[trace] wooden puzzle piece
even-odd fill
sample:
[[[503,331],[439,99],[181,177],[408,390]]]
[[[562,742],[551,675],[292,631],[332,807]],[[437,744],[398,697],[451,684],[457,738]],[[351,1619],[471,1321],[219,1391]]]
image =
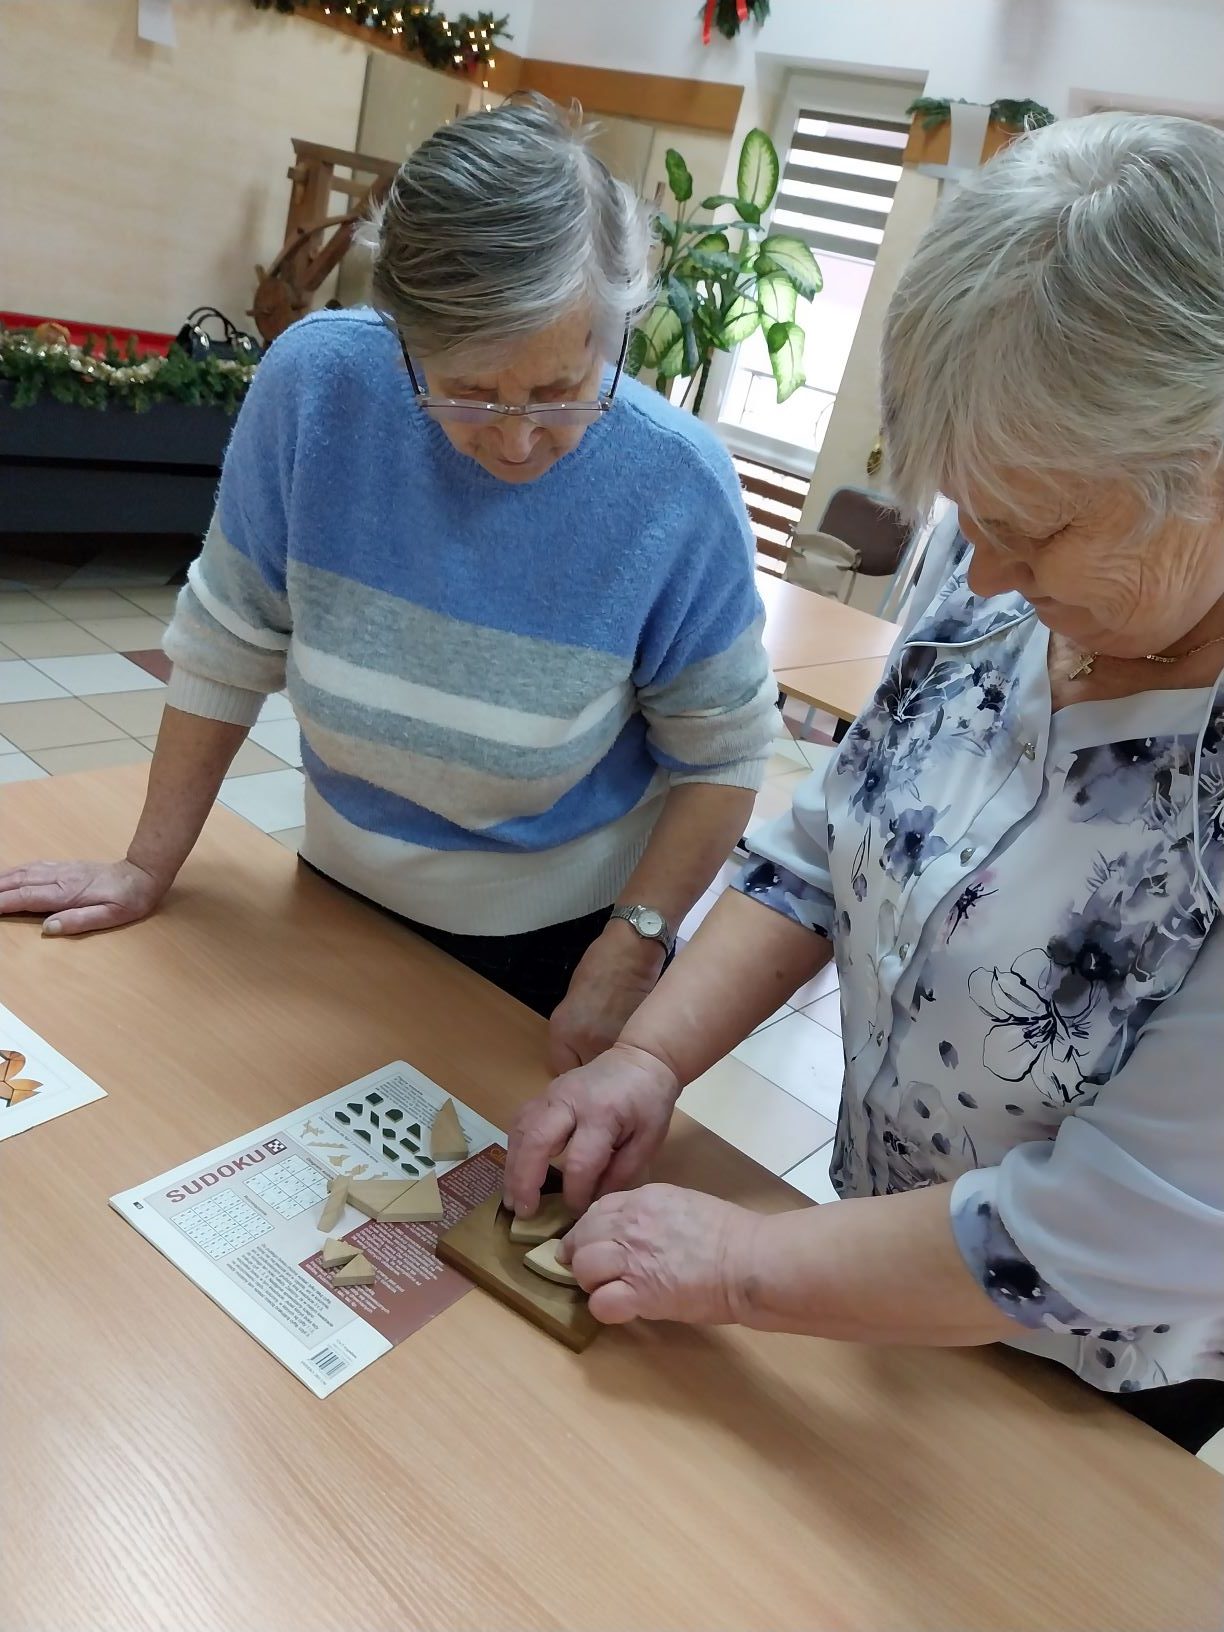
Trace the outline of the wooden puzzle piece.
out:
[[[542,1198],[537,1212],[529,1217],[513,1217],[509,1227],[510,1240],[517,1242],[532,1245],[566,1234],[577,1220],[577,1215],[566,1205],[561,1195],[547,1195]]]
[[[0,1050],[0,1080],[7,1081],[12,1077],[19,1077],[26,1064],[26,1057],[18,1051],[12,1050]]]
[[[546,1280],[525,1267],[522,1247],[509,1239],[509,1215],[502,1209],[499,1195],[493,1195],[440,1236],[436,1249],[438,1257],[571,1349],[580,1352],[595,1338],[600,1329],[581,1291]]]
[[[404,1223],[441,1222],[444,1217],[444,1206],[436,1176],[431,1174],[404,1190],[377,1214],[379,1221]]]
[[[349,1183],[344,1179],[334,1179],[329,1182],[329,1191],[318,1220],[317,1228],[324,1234],[329,1234],[339,1222],[348,1199]]]
[[[530,1249],[524,1256],[524,1264],[536,1274],[557,1284],[569,1287],[578,1287],[579,1283],[568,1265],[562,1264],[556,1256],[561,1242],[558,1238],[551,1238]]]
[[[348,1187],[349,1204],[372,1219],[380,1219],[385,1209],[407,1190],[412,1187],[412,1180],[375,1178],[366,1180],[350,1181]]]
[[[333,1237],[328,1239],[324,1244],[321,1255],[323,1266],[328,1269],[337,1269],[348,1263],[358,1255],[359,1249],[342,1239]]]
[[[430,1133],[430,1153],[434,1160],[461,1160],[469,1156],[469,1146],[452,1099],[448,1098],[436,1115]]]
[[[360,1251],[353,1258],[336,1271],[332,1278],[334,1285],[346,1287],[372,1285],[376,1279],[375,1270],[366,1257]]]

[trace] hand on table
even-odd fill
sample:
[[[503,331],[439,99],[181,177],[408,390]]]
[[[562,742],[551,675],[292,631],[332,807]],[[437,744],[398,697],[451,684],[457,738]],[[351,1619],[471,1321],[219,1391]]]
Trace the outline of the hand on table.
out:
[[[625,1189],[640,1181],[666,1135],[680,1087],[674,1076],[653,1054],[617,1044],[590,1064],[556,1078],[545,1093],[523,1105],[510,1132],[505,1181],[505,1201],[512,1210],[525,1216],[535,1213],[550,1163],[563,1167],[565,1201],[575,1212],[582,1213],[600,1191]]]
[[[552,1015],[549,1028],[549,1067],[556,1075],[587,1064],[614,1044],[627,1022],[656,985],[665,960],[664,948],[657,942],[643,939],[629,924],[613,920],[589,948],[574,972],[566,997]]]
[[[751,1211],[701,1193],[657,1183],[633,1192],[607,1195],[593,1205],[566,1236],[557,1256],[569,1265],[590,1298],[590,1311],[602,1322],[615,1325],[636,1319],[677,1321],[692,1324],[725,1324],[738,1322],[750,1282],[758,1232],[764,1220]]]
[[[0,872],[0,915],[27,914],[48,914],[42,929],[47,935],[71,935],[117,927],[145,918],[154,911],[169,887],[128,860],[36,862]]]

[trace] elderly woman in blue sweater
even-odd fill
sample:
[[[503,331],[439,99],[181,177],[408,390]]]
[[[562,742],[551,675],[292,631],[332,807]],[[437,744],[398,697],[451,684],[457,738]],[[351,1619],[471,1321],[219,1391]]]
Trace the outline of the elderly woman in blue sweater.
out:
[[[0,875],[0,912],[43,912],[54,935],[111,928],[149,915],[170,889],[267,694],[286,687],[301,726],[306,789],[305,861],[383,908],[550,1019],[554,1067],[584,1063],[611,1043],[660,974],[679,924],[741,836],[770,747],[775,697],[763,648],[750,533],[731,460],[700,424],[621,374],[626,332],[650,292],[644,210],[551,106],[535,100],[480,113],[439,130],[401,167],[380,225],[373,280],[376,309],[320,313],[291,327],[261,364],[226,456],[215,517],[165,640],[174,668],[143,815],[122,861],[36,863]]]

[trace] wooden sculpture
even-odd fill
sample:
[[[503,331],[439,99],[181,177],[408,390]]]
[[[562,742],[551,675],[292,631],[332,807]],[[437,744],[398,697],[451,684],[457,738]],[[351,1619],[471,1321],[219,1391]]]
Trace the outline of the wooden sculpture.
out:
[[[258,281],[251,313],[264,343],[269,343],[310,309],[311,297],[336,268],[350,247],[359,224],[386,195],[399,166],[391,161],[293,138],[296,160],[286,173],[293,184],[282,249],[268,267],[256,266]],[[347,209],[331,214],[331,195],[339,194],[349,200]],[[349,171],[349,176],[337,176],[337,169]]]

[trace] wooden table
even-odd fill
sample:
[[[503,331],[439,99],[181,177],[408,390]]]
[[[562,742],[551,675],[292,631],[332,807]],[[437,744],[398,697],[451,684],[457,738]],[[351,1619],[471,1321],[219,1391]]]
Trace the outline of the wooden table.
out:
[[[766,611],[764,641],[774,672],[856,660],[887,657],[900,626],[772,575],[758,571],[756,583]]]
[[[299,872],[291,856],[227,811],[216,812],[169,906],[151,922],[88,940],[42,941],[33,923],[0,923],[0,998],[107,1089],[110,1097],[3,1144],[5,1304],[0,1409],[0,1600],[6,1632],[388,1632],[481,1629],[906,1629],[1201,1629],[1220,1625],[1221,1540],[1219,1475],[1071,1383],[1012,1356],[877,1349],[728,1330],[616,1329],[577,1357],[477,1291],[321,1403],[106,1206],[108,1197],[401,1055],[500,1124],[546,1079],[541,1022],[393,924]],[[24,783],[0,790],[2,861],[38,854],[119,853],[133,824],[144,776],[134,769]],[[800,1204],[782,1183],[681,1117],[666,1150],[663,1173],[763,1209]]]
[[[774,671],[780,690],[813,708],[830,713],[843,722],[853,722],[871,699],[878,685],[887,661],[885,656]]]

